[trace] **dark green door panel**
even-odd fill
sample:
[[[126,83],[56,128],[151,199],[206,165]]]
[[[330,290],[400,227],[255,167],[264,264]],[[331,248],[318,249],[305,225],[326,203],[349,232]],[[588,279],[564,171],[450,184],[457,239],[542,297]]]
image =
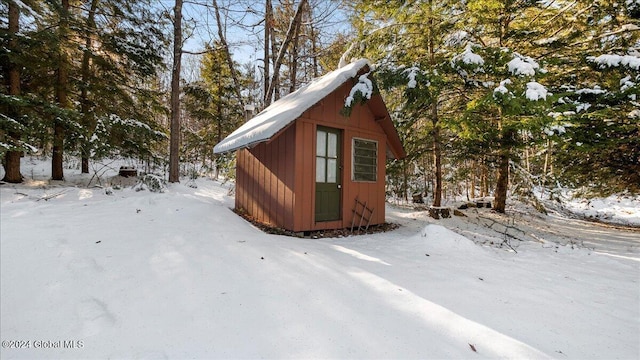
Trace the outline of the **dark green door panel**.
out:
[[[341,217],[340,209],[341,201],[341,135],[340,130],[336,129],[322,127],[318,127],[316,139],[316,184],[315,217],[315,221],[324,221],[339,220]]]

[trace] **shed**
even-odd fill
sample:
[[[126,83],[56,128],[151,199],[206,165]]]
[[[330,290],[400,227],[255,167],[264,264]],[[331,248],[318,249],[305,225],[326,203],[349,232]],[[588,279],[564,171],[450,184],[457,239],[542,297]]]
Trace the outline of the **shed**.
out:
[[[387,157],[404,158],[406,154],[381,96],[375,92],[364,104],[354,104],[348,117],[341,114],[347,97],[358,80],[367,80],[371,65],[367,60],[361,59],[316,79],[307,85],[275,102],[237,129],[214,147],[215,154],[237,150],[235,207],[262,223],[296,232],[348,228],[352,226],[354,219],[358,225],[362,219],[372,225],[385,223],[385,161]]]

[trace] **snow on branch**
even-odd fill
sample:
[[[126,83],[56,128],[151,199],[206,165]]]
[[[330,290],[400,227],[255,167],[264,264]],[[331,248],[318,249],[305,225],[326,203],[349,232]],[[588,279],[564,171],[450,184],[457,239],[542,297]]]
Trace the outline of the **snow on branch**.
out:
[[[471,44],[467,44],[466,48],[462,53],[457,55],[452,58],[452,64],[455,68],[455,63],[461,62],[468,65],[476,65],[480,66],[484,65],[484,59],[479,55],[474,53]]]
[[[506,85],[509,85],[513,83],[510,79],[506,79],[502,81],[501,81],[498,87],[495,88],[493,94],[494,98],[496,98],[498,94],[507,95],[514,95],[507,89]]]
[[[507,65],[510,73],[516,76],[524,75],[525,76],[533,76],[536,74],[536,70],[541,71],[539,64],[535,60],[530,57],[514,53],[514,57]]]
[[[598,64],[599,68],[612,67],[619,67],[623,66],[628,67],[635,70],[640,70],[640,57],[631,55],[622,55],[608,54],[604,54],[596,57],[591,56],[586,59],[597,64]]]
[[[416,79],[417,73],[421,70],[417,67],[413,66],[413,67],[405,69],[402,74],[406,74],[408,80],[407,87],[412,89],[416,87],[417,85],[417,81]]]
[[[596,85],[592,88],[585,88],[574,91],[575,94],[579,95],[586,94],[599,95],[603,94],[607,94],[609,92]]]
[[[527,89],[525,95],[527,99],[531,101],[546,100],[548,92],[546,88],[541,84],[533,81],[527,83]]]
[[[368,77],[369,73],[360,76],[358,82],[353,87],[350,92],[349,96],[345,100],[345,107],[349,109],[352,105],[354,100],[360,100],[365,101],[370,99],[372,95],[374,90],[372,81]]]

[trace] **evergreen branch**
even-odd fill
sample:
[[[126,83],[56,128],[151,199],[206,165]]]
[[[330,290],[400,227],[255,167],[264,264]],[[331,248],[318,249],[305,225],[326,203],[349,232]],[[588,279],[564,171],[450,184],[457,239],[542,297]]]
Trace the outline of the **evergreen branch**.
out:
[[[587,43],[604,38],[623,33],[636,31],[640,31],[640,27],[636,25],[632,24],[623,24],[620,29],[610,32],[602,34],[600,36],[593,38],[589,38],[583,41],[576,42],[572,44],[568,45],[570,46],[574,46],[583,44]]]

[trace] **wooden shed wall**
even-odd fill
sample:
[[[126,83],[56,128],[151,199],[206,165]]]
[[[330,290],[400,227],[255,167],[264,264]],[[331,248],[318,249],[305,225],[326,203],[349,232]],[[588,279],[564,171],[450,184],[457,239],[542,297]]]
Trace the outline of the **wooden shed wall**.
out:
[[[294,225],[294,160],[296,125],[295,123],[270,142],[259,144],[250,150],[244,149],[238,151],[236,163],[236,196],[235,205],[236,209],[243,210],[260,222],[274,226],[293,229]]]
[[[373,116],[367,105],[356,105],[348,118],[339,114],[353,84],[347,83],[303,113],[299,119],[270,141],[260,144],[249,150],[239,150],[237,156],[236,209],[242,209],[260,222],[296,231],[308,231],[328,229],[347,228],[351,226],[353,217],[352,213],[356,197],[374,209],[371,224],[385,223],[385,185],[386,135]],[[342,186],[341,221],[315,222],[315,167],[316,131],[318,125],[342,130],[342,169],[341,174]],[[378,170],[376,182],[352,182],[352,141],[353,137],[378,141]]]
[[[294,187],[296,192],[294,227],[294,231],[330,229],[350,227],[352,222],[352,212],[356,197],[362,201],[366,201],[369,206],[374,208],[371,224],[385,223],[385,173],[386,151],[386,135],[380,126],[375,122],[374,117],[366,105],[356,105],[348,118],[339,114],[353,84],[347,83],[304,113],[296,122],[296,137],[298,141],[295,148],[295,166],[298,170],[302,166],[305,170],[296,172]],[[316,129],[318,125],[342,130],[342,202],[341,207],[342,219],[338,221],[320,222],[315,222],[315,167]],[[378,172],[376,183],[352,181],[352,141],[353,137],[378,141]]]

